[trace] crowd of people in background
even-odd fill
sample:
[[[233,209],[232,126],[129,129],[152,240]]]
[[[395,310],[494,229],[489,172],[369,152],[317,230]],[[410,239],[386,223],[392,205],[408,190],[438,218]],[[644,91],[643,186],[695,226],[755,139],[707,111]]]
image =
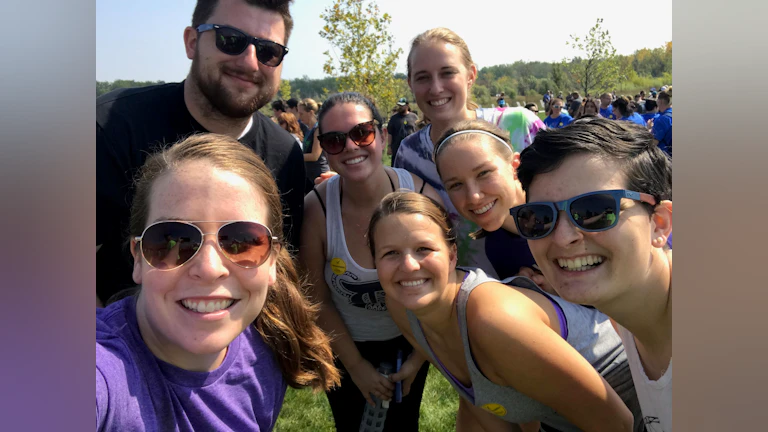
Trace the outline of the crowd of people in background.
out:
[[[289,0],[198,0],[184,36],[186,54],[193,62],[183,82],[114,91],[97,98],[97,148],[96,430],[273,430],[288,386],[325,392],[338,431],[357,431],[376,427],[366,413],[375,406],[384,431],[418,431],[421,402],[430,363],[459,394],[456,431],[486,430],[671,432],[672,88],[667,86],[628,96],[546,92],[541,101],[515,106],[500,92],[494,107],[480,108],[471,97],[478,71],[465,40],[448,28],[426,29],[412,40],[405,67],[413,101],[403,95],[393,107],[379,107],[367,95],[352,91],[329,95],[322,103],[309,98],[275,99],[293,25]],[[382,163],[385,150],[391,157],[391,167]],[[258,110],[272,108],[271,118]]]

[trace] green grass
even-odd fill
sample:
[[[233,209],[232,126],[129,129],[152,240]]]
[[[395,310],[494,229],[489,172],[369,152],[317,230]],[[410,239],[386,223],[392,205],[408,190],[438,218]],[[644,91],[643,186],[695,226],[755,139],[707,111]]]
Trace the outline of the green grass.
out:
[[[330,432],[335,431],[331,410],[324,393],[313,394],[310,389],[298,390],[289,388],[286,394],[283,406],[275,428],[275,432],[307,432],[311,431]],[[458,408],[458,396],[455,391],[446,380],[434,367],[430,366],[421,404],[420,412],[419,431],[431,432],[455,431],[455,419]]]

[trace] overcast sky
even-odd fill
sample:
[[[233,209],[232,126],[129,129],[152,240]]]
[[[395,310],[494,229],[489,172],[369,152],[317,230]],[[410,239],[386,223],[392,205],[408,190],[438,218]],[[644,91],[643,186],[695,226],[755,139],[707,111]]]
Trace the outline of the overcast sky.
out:
[[[571,34],[584,35],[598,18],[604,18],[603,27],[610,31],[611,39],[619,54],[630,54],[641,48],[656,48],[672,40],[672,0],[645,2],[550,0],[540,2],[509,0],[482,1],[404,0],[379,0],[380,9],[392,16],[391,32],[395,35],[396,43],[404,52],[398,63],[398,72],[405,72],[405,60],[411,40],[418,34],[430,28],[442,26],[452,29],[466,41],[478,68],[518,61],[558,61],[574,54],[565,43]],[[183,30],[190,22],[196,0],[96,0],[96,50],[96,76],[99,81],[122,79],[142,81],[180,81],[187,75],[191,61],[186,58],[183,43]],[[295,23],[282,73],[282,78],[291,79],[302,77],[323,78],[324,52],[331,47],[318,34],[324,23],[320,16],[324,9],[332,4],[333,0],[294,0],[292,12]]]

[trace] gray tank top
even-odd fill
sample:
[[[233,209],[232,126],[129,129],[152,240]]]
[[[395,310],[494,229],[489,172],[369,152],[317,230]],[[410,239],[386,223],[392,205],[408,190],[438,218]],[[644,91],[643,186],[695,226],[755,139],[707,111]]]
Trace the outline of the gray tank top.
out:
[[[358,265],[351,256],[347,248],[341,215],[339,190],[340,176],[335,176],[327,180],[326,193],[326,225],[327,245],[324,278],[331,292],[333,301],[345,324],[348,332],[354,341],[379,341],[390,340],[402,334],[386,309],[385,294],[380,284],[376,270],[364,268]],[[414,190],[414,182],[411,174],[403,169],[393,168],[397,174],[400,189]]]
[[[463,389],[442,366],[427,342],[418,320],[411,311],[407,311],[410,326],[416,340],[429,355],[433,362],[461,396],[476,406],[494,414],[506,421],[513,423],[540,421],[565,432],[580,430],[551,408],[519,392],[513,388],[497,385],[486,378],[476,364],[470,350],[466,320],[466,303],[472,290],[483,283],[497,281],[487,276],[481,269],[458,268],[468,273],[459,290],[457,302],[459,326],[471,381],[472,393]],[[567,323],[567,342],[575,349],[615,388],[609,377],[626,368],[626,357],[621,341],[610,323],[609,318],[597,310],[570,303],[556,296],[549,295],[537,287],[530,279],[522,277],[507,278],[501,282],[537,291],[556,303],[561,308]],[[631,376],[621,372],[618,385],[625,386],[628,378],[631,385]],[[626,397],[634,396],[634,388],[630,388],[631,394]],[[625,395],[619,394],[623,400]]]

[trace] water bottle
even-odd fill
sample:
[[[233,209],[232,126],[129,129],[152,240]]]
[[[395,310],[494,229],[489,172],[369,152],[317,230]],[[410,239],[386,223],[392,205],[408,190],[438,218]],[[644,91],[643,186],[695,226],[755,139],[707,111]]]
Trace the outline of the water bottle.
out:
[[[367,402],[365,405],[364,411],[359,431],[360,432],[379,432],[383,431],[387,412],[389,405],[389,401],[382,401],[372,394],[371,397],[375,403],[375,407],[371,407]],[[394,372],[393,366],[387,362],[382,362],[377,370],[378,372],[387,377]]]

